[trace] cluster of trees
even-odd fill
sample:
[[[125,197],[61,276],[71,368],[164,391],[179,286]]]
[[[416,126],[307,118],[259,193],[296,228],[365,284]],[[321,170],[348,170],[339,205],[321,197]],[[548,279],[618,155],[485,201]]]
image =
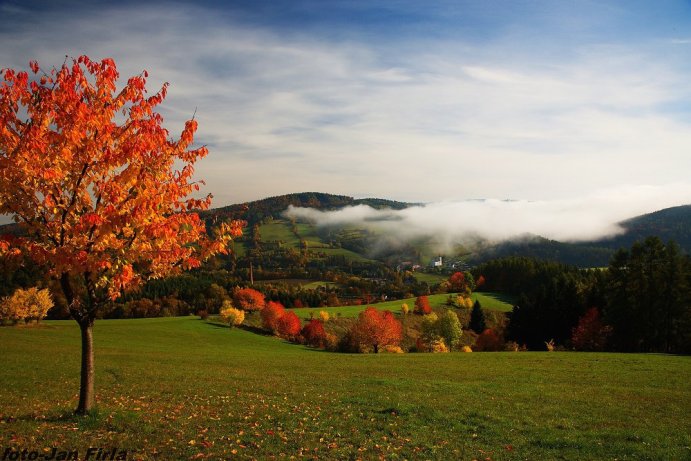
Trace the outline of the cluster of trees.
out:
[[[277,302],[269,301],[260,311],[263,328],[272,333],[287,340],[316,347],[351,352],[365,352],[370,351],[376,353],[383,349],[392,350],[399,347],[402,337],[402,325],[390,311],[379,311],[372,307],[368,307],[360,313],[356,323],[355,321],[340,339],[334,333],[327,333],[325,325],[329,320],[329,315],[325,311],[320,312],[320,319],[312,318],[303,327],[299,318],[292,310],[286,310],[284,306]]]
[[[544,349],[549,343],[582,350],[608,350],[638,352],[662,352],[691,353],[691,261],[674,242],[664,243],[657,237],[650,237],[626,249],[617,250],[606,270],[587,270],[561,264],[520,257],[507,258],[491,261],[475,268],[474,273],[484,275],[487,289],[515,295],[517,302],[509,316],[509,325],[506,338],[533,349]]]

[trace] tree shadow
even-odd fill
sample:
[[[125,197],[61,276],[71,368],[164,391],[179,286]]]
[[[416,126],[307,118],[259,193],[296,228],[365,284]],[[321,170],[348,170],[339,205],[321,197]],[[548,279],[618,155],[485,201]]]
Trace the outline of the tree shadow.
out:
[[[241,325],[230,327],[229,325],[218,322],[208,321],[207,320],[206,325],[216,328],[223,329],[227,329],[229,330],[235,328],[250,332],[256,334],[263,336],[273,336],[270,332],[258,327],[246,325]]]

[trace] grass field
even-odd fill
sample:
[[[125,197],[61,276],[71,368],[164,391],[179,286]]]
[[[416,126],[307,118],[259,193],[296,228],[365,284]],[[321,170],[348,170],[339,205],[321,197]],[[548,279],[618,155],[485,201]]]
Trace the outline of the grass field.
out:
[[[359,313],[365,309],[368,305],[362,305],[358,306],[348,306],[313,308],[292,309],[300,318],[305,319],[309,318],[311,313],[316,316],[320,309],[328,312],[330,316],[353,317],[357,317]],[[510,300],[502,295],[494,293],[472,293],[472,300],[479,300],[484,309],[505,312],[511,311],[512,307]],[[412,312],[416,298],[408,298],[400,300],[382,302],[371,305],[380,310],[389,310],[395,313],[400,312],[402,304],[406,303]],[[434,308],[448,308],[446,304],[449,294],[437,294],[429,296],[430,305]]]
[[[118,447],[129,451],[129,459],[277,459],[295,457],[322,459],[474,459],[511,460],[576,459],[678,460],[691,459],[691,358],[678,356],[569,353],[486,353],[349,355],[321,352],[246,331],[217,326],[192,317],[155,319],[97,321],[95,329],[98,410],[95,415],[80,419],[71,415],[78,392],[79,330],[73,321],[46,322],[42,327],[0,328],[2,359],[0,378],[0,446],[43,451],[54,447],[84,451],[89,447]]]
[[[440,274],[432,273],[428,273],[416,271],[417,272],[413,272],[413,275],[418,282],[425,282],[430,285],[434,285],[439,283],[445,280],[448,280],[449,276]]]
[[[288,248],[299,248],[300,244],[299,239],[291,232],[289,223],[281,221],[275,221],[260,226],[260,233],[262,241],[283,241]]]

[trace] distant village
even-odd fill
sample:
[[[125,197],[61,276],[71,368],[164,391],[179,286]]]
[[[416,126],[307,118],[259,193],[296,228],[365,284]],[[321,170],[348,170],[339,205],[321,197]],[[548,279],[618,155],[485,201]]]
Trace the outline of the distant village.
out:
[[[461,260],[456,260],[448,258],[446,259],[440,255],[431,260],[429,264],[425,266],[419,264],[415,264],[411,261],[403,261],[398,264],[396,268],[398,271],[409,270],[414,272],[423,270],[427,268],[442,271],[463,271],[470,270],[472,266]]]

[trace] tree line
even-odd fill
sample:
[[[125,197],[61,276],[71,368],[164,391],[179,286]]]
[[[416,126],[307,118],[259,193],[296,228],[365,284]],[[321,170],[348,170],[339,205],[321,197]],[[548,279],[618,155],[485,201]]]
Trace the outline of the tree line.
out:
[[[688,255],[683,254],[675,242],[663,243],[658,237],[649,237],[633,244],[630,249],[621,249],[616,252],[606,269],[583,269],[552,262],[545,262],[523,257],[513,257],[494,260],[474,268],[473,273],[485,276],[485,289],[514,295],[517,301],[509,317],[507,338],[533,349],[545,348],[548,343],[572,346],[575,334],[579,331],[583,334],[585,325],[591,325],[592,342],[600,345],[594,349],[634,352],[691,353],[691,261]]]

